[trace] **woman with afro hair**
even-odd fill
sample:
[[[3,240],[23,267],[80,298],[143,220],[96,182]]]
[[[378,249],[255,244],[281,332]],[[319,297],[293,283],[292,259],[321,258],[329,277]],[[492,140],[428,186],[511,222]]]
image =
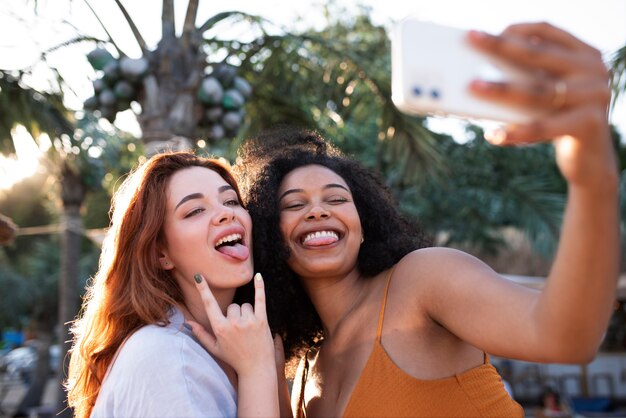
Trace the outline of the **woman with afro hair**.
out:
[[[527,125],[508,126],[489,138],[496,145],[533,144],[553,137],[557,163],[568,185],[568,198],[558,250],[544,289],[537,292],[504,279],[481,261],[459,250],[433,247],[419,230],[398,213],[395,203],[378,178],[356,162],[341,154],[316,132],[286,128],[267,131],[243,146],[235,171],[255,226],[254,251],[256,268],[267,278],[268,313],[271,327],[283,338],[287,358],[301,358],[290,399],[295,416],[413,416],[500,416],[524,416],[524,411],[507,393],[487,354],[536,362],[584,363],[594,357],[610,317],[618,272],[618,180],[616,161],[606,116],[609,99],[606,70],[599,52],[564,31],[545,23],[513,25],[497,36],[471,32],[468,39],[475,47],[542,74],[531,85],[477,81],[469,85],[472,93],[489,100],[545,110],[545,115]]]

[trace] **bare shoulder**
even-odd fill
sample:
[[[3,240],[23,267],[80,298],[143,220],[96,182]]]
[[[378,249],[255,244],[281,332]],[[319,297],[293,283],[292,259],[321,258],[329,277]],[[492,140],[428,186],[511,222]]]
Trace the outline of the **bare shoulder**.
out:
[[[479,259],[472,255],[456,249],[441,247],[432,247],[413,251],[402,258],[395,266],[394,277],[399,278],[394,285],[400,288],[403,294],[410,298],[418,294],[422,298],[432,292],[444,291],[450,286],[454,285],[460,280],[466,281],[470,277],[484,277],[498,275],[491,268]]]
[[[486,264],[474,256],[462,251],[450,248],[442,247],[431,247],[413,251],[402,258],[397,264],[396,268],[397,274],[413,276],[419,276],[420,280],[427,280],[432,279],[437,280],[446,277],[454,276],[460,270],[467,274],[468,270],[491,270]]]

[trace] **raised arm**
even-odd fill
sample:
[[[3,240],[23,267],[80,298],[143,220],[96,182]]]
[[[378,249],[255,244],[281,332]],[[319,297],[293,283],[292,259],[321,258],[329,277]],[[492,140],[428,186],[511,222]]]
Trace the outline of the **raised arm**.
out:
[[[509,357],[538,361],[579,362],[588,361],[594,356],[603,336],[612,310],[619,267],[618,172],[607,116],[610,95],[607,70],[598,51],[564,31],[545,23],[512,25],[498,37],[473,31],[468,38],[477,47],[537,73],[536,81],[526,85],[477,81],[470,86],[473,93],[484,98],[547,110],[547,115],[527,125],[510,126],[489,136],[490,142],[502,146],[538,143],[552,137],[558,166],[568,185],[568,198],[558,249],[544,290],[537,293],[505,282],[476,260],[455,253],[444,270],[439,269],[442,280],[431,287],[432,316],[461,338],[488,352]]]

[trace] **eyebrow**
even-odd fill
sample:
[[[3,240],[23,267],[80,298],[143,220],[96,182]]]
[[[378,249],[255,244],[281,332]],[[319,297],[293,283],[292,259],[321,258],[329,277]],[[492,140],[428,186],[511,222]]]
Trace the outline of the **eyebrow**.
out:
[[[288,195],[294,193],[300,193],[304,192],[304,189],[290,189],[281,194],[281,195],[278,200],[279,201],[281,200]],[[350,193],[350,191],[344,186],[340,184],[332,183],[328,184],[323,187],[324,190],[334,188],[340,188]]]
[[[184,203],[190,200],[203,198],[205,196],[201,193],[192,193],[182,198],[180,202],[176,205],[175,210]],[[218,191],[220,194],[225,192],[229,190],[234,190],[234,188],[230,185],[223,185],[218,188]]]

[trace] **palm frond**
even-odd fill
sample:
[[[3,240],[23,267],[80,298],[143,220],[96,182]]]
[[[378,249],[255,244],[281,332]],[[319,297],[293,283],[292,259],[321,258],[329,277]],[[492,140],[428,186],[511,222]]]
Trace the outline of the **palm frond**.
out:
[[[197,16],[199,0],[189,0],[186,13],[181,36],[184,46],[187,47],[193,34],[196,29],[195,27],[195,23]]]
[[[91,42],[100,43],[109,42],[99,38],[91,36],[84,35],[80,35],[67,40],[66,40],[43,51],[41,55],[44,60],[47,55],[61,49],[73,45],[84,42]]]
[[[132,32],[134,37],[142,51],[148,51],[147,45],[144,39],[133,20],[130,16],[126,9],[123,5],[119,0],[115,0],[118,7],[122,13]]]
[[[225,11],[217,14],[206,20],[203,24],[199,26],[198,30],[201,34],[212,28],[217,24],[223,21],[231,18],[236,19],[244,20],[260,24],[263,22],[268,22],[267,20],[259,16],[254,15],[238,11]]]
[[[174,0],[162,0],[162,15],[161,19],[162,31],[162,39],[170,39],[175,37],[175,21]]]
[[[19,77],[0,70],[0,153],[11,153],[15,152],[10,131],[18,124],[22,125],[36,138],[44,131],[54,138],[64,134],[71,134],[73,130],[73,123],[70,116],[64,106],[61,95],[52,93],[40,92],[22,84]]]
[[[125,55],[119,46],[116,44],[107,28],[102,21],[89,2],[89,0],[83,0],[99,23],[102,28],[105,32],[107,34],[108,38],[107,42],[111,43],[115,48],[121,57]]]

